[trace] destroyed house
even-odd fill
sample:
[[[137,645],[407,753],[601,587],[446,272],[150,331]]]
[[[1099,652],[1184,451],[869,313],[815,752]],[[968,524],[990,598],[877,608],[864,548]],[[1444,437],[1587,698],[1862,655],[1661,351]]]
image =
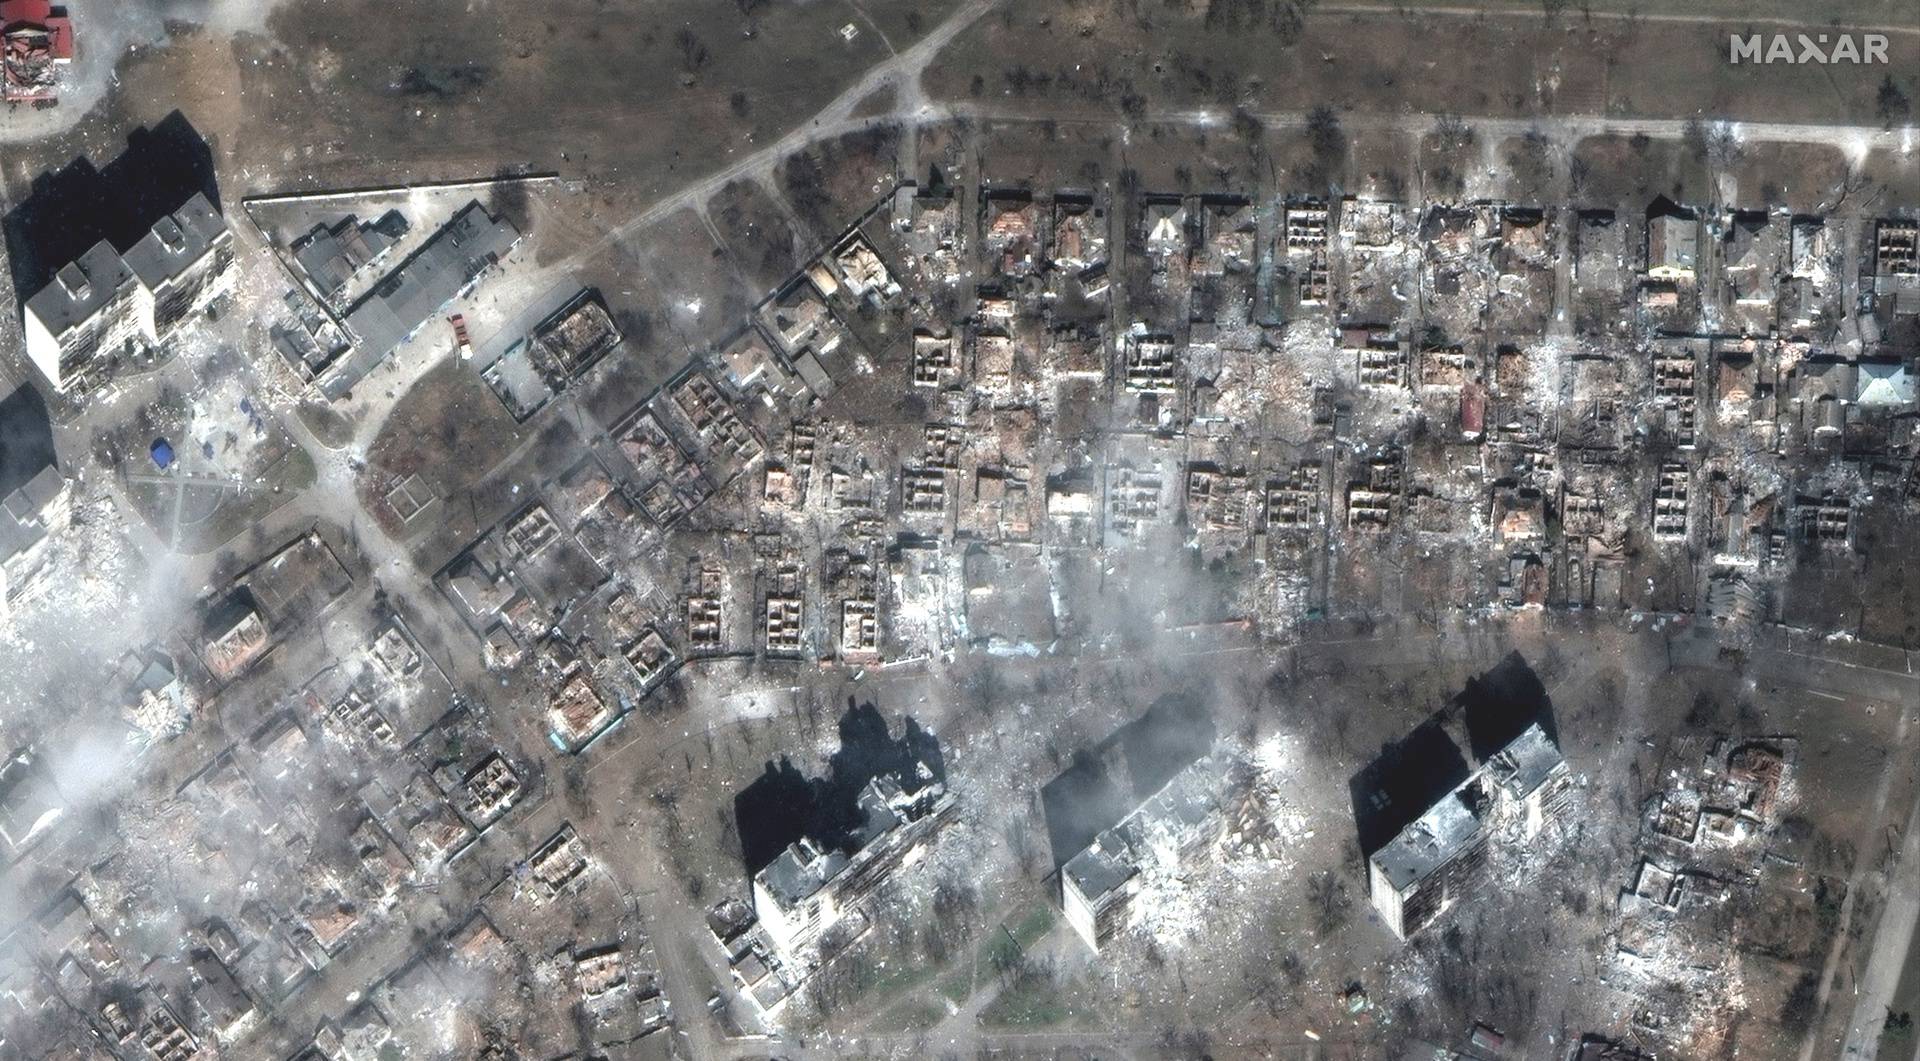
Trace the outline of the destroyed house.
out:
[[[1920,222],[1903,219],[1882,219],[1876,223],[1875,234],[1874,273],[1878,276],[1913,276],[1920,273]]]
[[[0,0],[0,99],[10,103],[30,102],[42,105],[56,98],[60,69],[72,61],[75,53],[73,27],[66,9],[44,0]]]
[[[913,789],[904,788],[899,774],[872,778],[857,798],[858,823],[846,852],[807,836],[789,846],[753,877],[754,911],[773,943],[792,957],[808,952],[822,936],[883,882],[950,816],[956,800],[923,762],[916,771]]]
[[[1096,952],[1131,922],[1134,900],[1151,874],[1176,874],[1202,857],[1210,842],[1218,837],[1224,818],[1220,811],[1231,762],[1225,755],[1211,754],[1188,765],[1116,825],[1098,834],[1092,844],[1066,862],[1061,871],[1062,906],[1068,922]]]
[[[514,248],[522,235],[509,221],[489,215],[477,200],[464,208],[443,228],[348,311],[344,322],[363,350],[383,358],[407,340],[443,308],[460,296],[486,271]]]

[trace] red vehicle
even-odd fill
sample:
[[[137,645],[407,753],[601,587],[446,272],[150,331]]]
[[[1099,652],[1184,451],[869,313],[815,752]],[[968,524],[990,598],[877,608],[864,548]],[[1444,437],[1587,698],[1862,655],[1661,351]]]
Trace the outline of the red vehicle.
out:
[[[454,314],[447,319],[453,328],[456,341],[456,348],[463,360],[470,359],[472,355],[472,350],[469,335],[463,314]]]

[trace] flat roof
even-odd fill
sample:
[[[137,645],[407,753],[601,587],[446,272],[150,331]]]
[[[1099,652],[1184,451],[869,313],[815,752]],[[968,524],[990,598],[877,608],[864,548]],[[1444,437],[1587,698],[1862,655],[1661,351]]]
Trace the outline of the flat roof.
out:
[[[158,221],[147,234],[124,255],[126,265],[147,288],[155,290],[179,276],[202,259],[228,232],[225,220],[202,193],[195,193],[180,209]]]
[[[30,480],[0,501],[0,561],[8,560],[31,548],[47,536],[47,528],[39,516],[65,485],[65,480],[50,463]]]
[[[1061,870],[1084,896],[1094,901],[1118,888],[1139,873],[1156,831],[1182,833],[1204,822],[1219,807],[1222,783],[1231,761],[1225,755],[1214,753],[1200,758],[1174,775],[1164,786],[1113,827],[1098,834],[1090,846],[1067,861]]]
[[[521,235],[511,223],[491,217],[477,200],[470,203],[405,262],[396,268],[348,312],[345,323],[365,348],[383,358],[461,293],[483,270],[510,251]]]
[[[102,239],[75,261],[60,269],[53,280],[28,300],[26,309],[51,332],[58,336],[87,321],[136,279],[135,274],[108,241]]]
[[[1481,830],[1482,821],[1469,804],[1467,790],[1476,786],[1480,778],[1474,775],[1443,797],[1372,856],[1372,861],[1396,890],[1403,890],[1450,862],[1471,844]]]
[[[1488,769],[1500,785],[1517,798],[1525,798],[1541,786],[1565,761],[1560,750],[1537,721],[1526,729],[1504,748],[1489,758]]]

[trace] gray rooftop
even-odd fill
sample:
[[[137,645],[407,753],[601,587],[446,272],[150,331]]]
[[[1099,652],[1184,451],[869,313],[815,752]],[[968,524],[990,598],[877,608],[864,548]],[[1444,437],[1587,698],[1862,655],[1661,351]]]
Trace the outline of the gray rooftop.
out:
[[[1912,405],[1916,400],[1916,380],[1914,374],[1902,361],[1860,361],[1856,378],[1855,400],[1862,405],[1885,406]]]
[[[1693,269],[1696,264],[1699,246],[1699,222],[1693,217],[1668,214],[1650,218],[1648,222],[1648,245],[1649,267],[1662,267]]]
[[[1483,823],[1469,802],[1477,795],[1478,777],[1471,777],[1446,795],[1373,855],[1372,860],[1396,890],[1402,890],[1447,864],[1469,847],[1480,832]]]
[[[1534,723],[1488,760],[1488,770],[1500,785],[1516,798],[1525,798],[1547,780],[1565,761],[1562,753],[1540,725]]]
[[[74,262],[59,270],[54,280],[29,299],[26,309],[57,337],[92,317],[136,278],[128,265],[107,241],[101,240]]]
[[[1073,857],[1061,868],[1082,894],[1095,903],[1139,873],[1153,834],[1161,830],[1183,837],[1207,820],[1219,807],[1225,777],[1232,760],[1218,753],[1202,757],[1175,774],[1163,787],[1113,827],[1099,834],[1090,846]]]
[[[43,511],[64,487],[65,481],[53,465],[48,463],[31,479],[0,501],[0,562],[4,562],[31,548],[47,536],[48,531],[42,516]]]
[[[227,224],[203,193],[197,193],[176,212],[159,220],[148,233],[124,255],[126,265],[148,289],[155,290],[179,276],[198,262],[227,234]]]
[[[293,246],[293,257],[301,268],[327,296],[331,297],[345,287],[353,275],[392,246],[392,240],[381,226],[398,224],[404,230],[404,223],[396,212],[391,212],[377,224],[362,223],[352,214],[332,226],[320,223]]]
[[[804,839],[791,845],[760,872],[763,884],[771,895],[783,906],[791,906],[811,896],[847,866],[849,860],[844,854],[834,850],[823,851],[813,840]]]
[[[487,267],[509,252],[521,236],[511,223],[491,217],[476,200],[464,208],[409,259],[400,265],[349,311],[345,323],[365,350],[383,358],[456,297]]]

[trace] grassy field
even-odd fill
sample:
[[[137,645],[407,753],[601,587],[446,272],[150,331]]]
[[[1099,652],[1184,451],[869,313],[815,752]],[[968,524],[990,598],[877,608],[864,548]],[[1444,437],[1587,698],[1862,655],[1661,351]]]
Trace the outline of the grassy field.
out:
[[[930,94],[994,111],[1143,119],[1159,108],[1253,108],[1302,112],[1321,106],[1374,113],[1418,112],[1526,117],[1565,114],[1674,118],[1702,115],[1745,120],[1880,124],[1879,92],[1888,77],[1909,100],[1917,95],[1911,71],[1920,63],[1920,33],[1893,36],[1887,66],[1730,65],[1728,35],[1746,23],[1589,19],[1573,8],[1556,19],[1421,13],[1416,9],[1315,7],[1300,23],[1225,25],[1190,8],[1164,9],[1063,1],[1007,8],[960,33],[926,79]],[[1489,54],[1507,57],[1503,62],[1455,61]],[[1502,10],[1538,11],[1517,3]]]
[[[1912,1023],[1913,1014],[1920,1011],[1920,946],[1910,945],[1899,983],[1889,1009],[1887,1024],[1883,1028],[1879,1041],[1878,1056],[1894,1061],[1908,1057],[1915,1047],[1915,1029]]]

